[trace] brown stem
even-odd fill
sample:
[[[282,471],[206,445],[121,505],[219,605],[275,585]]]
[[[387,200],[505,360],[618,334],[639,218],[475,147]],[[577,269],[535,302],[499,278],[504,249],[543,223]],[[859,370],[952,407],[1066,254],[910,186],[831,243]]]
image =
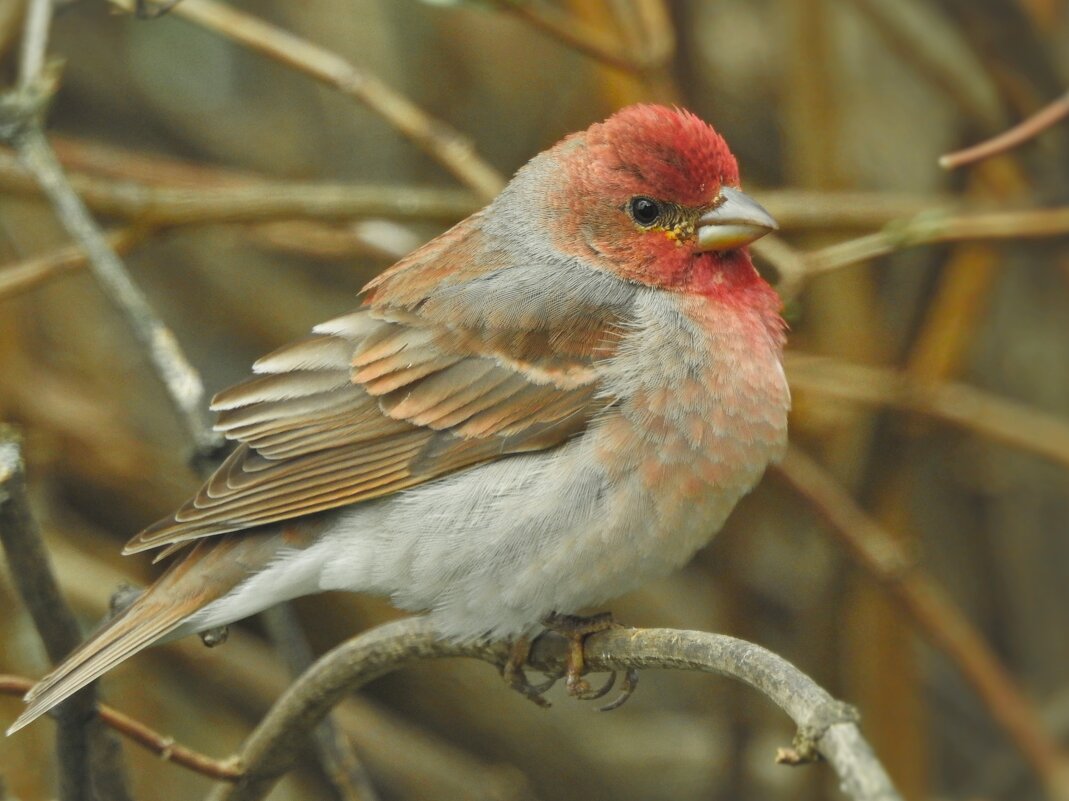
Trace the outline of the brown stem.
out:
[[[990,139],[967,148],[941,156],[938,164],[946,170],[955,169],[1006,152],[1033,138],[1069,115],[1069,91],[1036,113],[1010,129]]]
[[[105,725],[165,760],[187,768],[202,775],[218,780],[232,782],[237,781],[242,774],[239,762],[234,757],[224,760],[216,760],[175,742],[172,738],[160,734],[144,724],[105,704],[97,704],[96,713]],[[20,696],[31,690],[35,682],[24,677],[0,674],[0,694]]]

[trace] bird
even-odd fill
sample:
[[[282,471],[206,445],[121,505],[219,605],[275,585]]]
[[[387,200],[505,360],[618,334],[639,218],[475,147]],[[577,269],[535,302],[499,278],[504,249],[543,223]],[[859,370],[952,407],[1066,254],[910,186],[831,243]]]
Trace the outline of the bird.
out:
[[[409,254],[365,285],[361,306],[253,363],[253,376],[215,395],[216,429],[237,445],[188,503],[132,538],[123,553],[155,552],[171,564],[135,601],[108,621],[31,689],[10,735],[129,657],[155,643],[224,626],[287,600],[329,589],[386,595],[397,608],[426,614],[440,637],[455,641],[528,638],[548,622],[565,620],[679,568],[721,528],[731,510],[786,448],[790,393],[781,363],[786,331],[778,295],[755,268],[746,246],[778,227],[770,214],[741,190],[737,161],[714,127],[685,109],[643,103],[624,108],[533,157],[490,204]],[[578,666],[569,664],[569,692],[583,695]]]

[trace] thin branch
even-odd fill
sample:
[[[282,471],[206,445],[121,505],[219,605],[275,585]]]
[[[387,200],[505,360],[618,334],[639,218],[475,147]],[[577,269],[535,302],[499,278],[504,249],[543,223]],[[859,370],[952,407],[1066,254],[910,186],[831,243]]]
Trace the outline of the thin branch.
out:
[[[367,770],[344,731],[339,716],[332,711],[311,733],[321,765],[339,797],[347,801],[377,801],[378,797]],[[283,603],[265,612],[262,618],[277,651],[281,654],[292,677],[296,679],[314,663],[314,656],[291,603]]]
[[[913,620],[922,634],[938,649],[949,657],[978,695],[1014,745],[1044,782],[1052,798],[1069,799],[1069,761],[1049,734],[1027,699],[972,625],[931,579],[915,563],[895,539],[859,507],[847,491],[819,465],[793,447],[776,471],[812,508],[851,557],[868,572],[880,581]]]
[[[222,781],[235,782],[243,775],[237,759],[217,760],[177,743],[171,738],[160,734],[144,724],[105,704],[97,704],[96,712],[103,724],[163,759],[202,775]],[[35,682],[25,677],[9,675],[0,675],[0,694],[22,696],[34,686]]]
[[[237,185],[224,175],[217,184],[200,186],[157,185],[131,181],[106,180],[82,173],[71,173],[69,177],[71,187],[96,211],[138,220],[151,225],[171,225],[228,222],[246,222],[307,217],[325,219],[373,217],[454,222],[477,210],[480,204],[469,192],[401,186],[308,184],[267,181]],[[0,150],[0,185],[13,191],[37,192],[41,189],[8,154]]]
[[[212,0],[185,0],[171,11],[171,16],[180,17],[269,57],[286,66],[322,82],[363,103],[430,155],[484,200],[490,200],[500,192],[505,182],[504,177],[480,157],[469,140],[449,125],[430,116],[410,100],[370,73],[355,66],[337,54],[251,15]],[[127,11],[134,11],[135,0],[111,0],[115,5]]]
[[[1069,115],[1069,91],[1036,113],[1010,129],[992,138],[973,146],[941,156],[938,163],[942,168],[950,170],[974,163],[1011,150],[1030,140]]]
[[[171,331],[156,314],[142,292],[131,279],[120,259],[111,247],[65,176],[43,133],[36,126],[17,137],[15,143],[20,159],[37,178],[56,211],[57,216],[74,239],[79,242],[89,257],[89,265],[102,288],[123,312],[149,356],[183,421],[199,455],[208,455],[218,450],[221,440],[208,426],[203,406],[204,389],[199,375],[186,358]]]
[[[88,260],[85,250],[76,245],[68,245],[39,256],[32,257],[12,265],[0,267],[0,300],[6,299],[30,290],[53,278],[86,267]],[[148,228],[123,228],[105,234],[109,244],[119,253],[124,253],[130,250],[148,234]]]
[[[770,698],[795,720],[800,729],[799,750],[814,749],[831,763],[851,798],[887,801],[900,798],[856,726],[856,713],[840,703],[781,657],[754,645],[726,636],[691,631],[618,629],[590,636],[585,643],[587,666],[595,671],[658,667],[715,673],[739,679]],[[456,644],[439,640],[425,618],[412,618],[381,625],[354,638],[325,654],[284,693],[245,742],[240,756],[247,772],[238,784],[217,788],[210,796],[211,801],[248,801],[264,797],[277,780],[292,767],[300,745],[329,710],[348,693],[392,671],[426,659],[464,657],[480,659],[501,667],[508,657],[509,647],[506,643]],[[535,641],[529,663],[536,669],[553,673],[562,670],[568,646],[562,637],[546,633]]]
[[[51,661],[56,664],[81,642],[81,633],[76,620],[59,591],[50,562],[26,498],[25,471],[20,438],[13,429],[0,425],[0,537],[14,585],[31,616]],[[60,764],[60,798],[66,801],[91,801],[94,789],[103,797],[120,800],[129,799],[118,743],[92,720],[97,690],[91,685],[58,706],[57,753]]]
[[[787,355],[786,365],[791,387],[867,404],[890,406],[925,415],[1003,443],[1044,457],[1069,469],[1069,420],[1047,414],[1029,405],[1002,398],[974,387],[954,382],[924,381],[891,369],[849,363],[826,357],[792,352]]]
[[[44,69],[48,38],[52,13],[52,0],[34,0],[27,4],[23,26],[23,34],[21,44],[17,89],[19,93],[25,94],[33,91],[38,80]]]
[[[1057,237],[1069,234],[1069,206],[1056,208],[962,214],[940,212],[922,213],[910,219],[892,223],[877,233],[849,240],[804,254],[807,275],[812,276],[876,258],[908,247],[954,241],[973,240],[1003,240]]]
[[[639,75],[664,63],[664,54],[628,52],[621,41],[602,30],[587,24],[574,14],[546,4],[511,0],[495,0],[495,5],[503,11],[510,13],[567,47],[608,67],[634,75]]]

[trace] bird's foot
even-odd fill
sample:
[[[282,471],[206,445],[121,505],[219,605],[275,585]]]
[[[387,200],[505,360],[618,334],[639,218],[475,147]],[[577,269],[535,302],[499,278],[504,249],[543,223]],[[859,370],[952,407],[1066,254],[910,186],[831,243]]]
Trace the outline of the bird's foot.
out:
[[[566,686],[569,694],[580,700],[594,700],[605,696],[615,685],[617,674],[613,671],[603,686],[595,690],[582,676],[585,671],[584,644],[586,638],[593,634],[622,626],[613,619],[611,611],[588,617],[584,617],[554,613],[542,621],[543,626],[565,637],[568,641],[568,653],[565,672]],[[615,700],[599,708],[600,711],[609,711],[619,708],[629,699],[637,686],[638,674],[635,669],[628,669],[625,674],[620,694]]]
[[[551,706],[550,702],[544,698],[544,693],[557,683],[559,677],[555,676],[549,678],[541,684],[532,684],[528,681],[524,668],[530,655],[531,645],[531,640],[526,636],[518,638],[512,643],[508,659],[502,667],[502,676],[510,688],[518,692],[537,705],[544,708]]]

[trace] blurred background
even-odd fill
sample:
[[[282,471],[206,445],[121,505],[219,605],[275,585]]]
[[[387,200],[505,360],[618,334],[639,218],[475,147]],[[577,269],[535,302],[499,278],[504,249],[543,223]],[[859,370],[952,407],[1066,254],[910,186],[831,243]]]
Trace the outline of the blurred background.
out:
[[[48,53],[63,59],[61,84],[49,114],[49,136],[76,186],[125,252],[129,269],[203,375],[209,394],[245,376],[253,359],[356,305],[359,287],[398,257],[481,205],[530,156],[632,101],[684,104],[718,127],[739,157],[745,186],[782,222],[781,236],[757,249],[760,267],[782,287],[791,328],[792,438],[801,455],[744,501],[721,535],[682,572],[614,603],[617,618],[631,625],[702,629],[748,638],[781,654],[863,713],[863,729],[907,799],[1069,799],[1069,224],[1069,126],[1064,124],[1002,156],[949,173],[936,166],[939,155],[990,136],[1029,116],[1069,88],[1069,2],[1061,0],[485,0],[473,2],[398,0],[266,0],[232,5],[372,75],[349,96],[284,62],[299,51],[291,39],[274,58],[234,41],[248,21],[212,22],[207,0],[189,0],[161,18],[141,21],[98,0],[59,2]],[[547,712],[507,690],[489,665],[439,661],[386,677],[340,707],[340,722],[379,799],[756,799],[838,798],[829,768],[776,767],[772,755],[794,735],[790,721],[762,697],[723,678],[651,670],[628,705],[605,716],[555,690]],[[148,555],[118,556],[128,537],[182,503],[198,486],[187,435],[129,326],[66,247],[70,241],[9,150],[0,150],[0,418],[24,428],[32,501],[63,589],[88,630],[120,582],[147,583],[157,572]],[[262,624],[248,621],[219,649],[187,641],[139,654],[101,682],[105,698],[155,729],[212,756],[231,754],[289,680]],[[55,792],[50,721],[0,741],[0,774],[12,799],[46,798]],[[316,652],[398,614],[381,599],[326,594],[295,605]],[[0,672],[39,677],[48,661],[4,569],[0,578]],[[130,746],[125,753],[136,798],[181,799],[206,794],[212,782]],[[271,798],[339,798],[310,754]],[[14,82],[23,3],[0,1],[0,47],[6,86]],[[0,723],[8,725],[21,703],[2,697]],[[846,537],[861,534],[870,547],[868,564]],[[234,201],[233,189],[251,189],[259,205]],[[1061,207],[1060,224],[1031,210]]]

